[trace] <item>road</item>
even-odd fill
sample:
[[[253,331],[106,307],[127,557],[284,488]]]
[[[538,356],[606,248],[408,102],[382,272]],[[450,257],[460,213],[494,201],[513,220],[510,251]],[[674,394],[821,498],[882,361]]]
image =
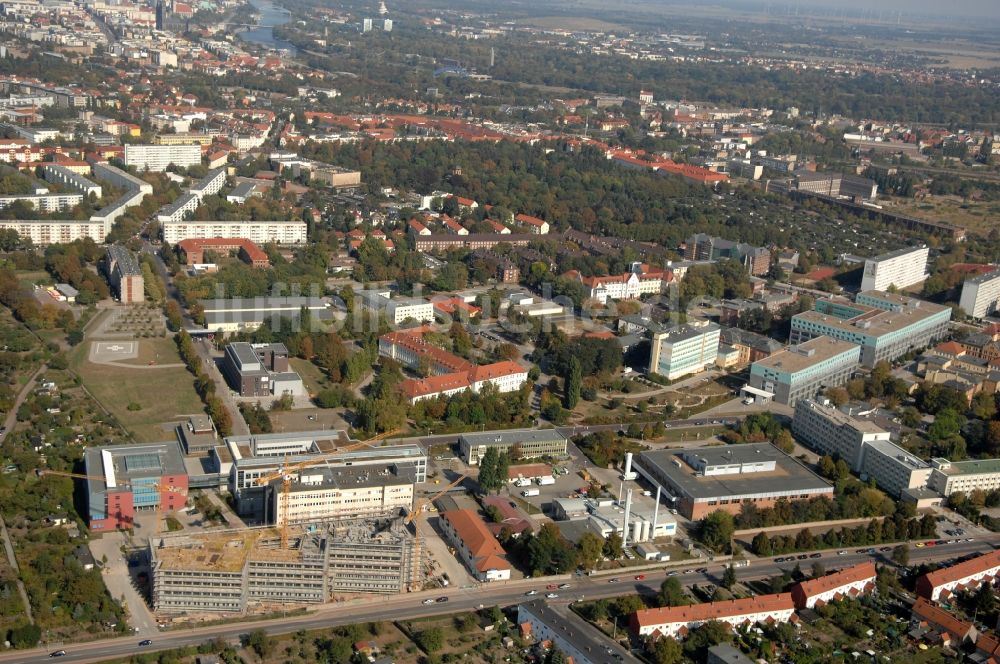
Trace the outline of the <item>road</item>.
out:
[[[544,595],[547,584],[562,581],[542,578],[385,597],[377,597],[324,606],[307,615],[169,631],[155,637],[151,647],[141,648],[136,637],[125,637],[64,646],[68,654],[60,662],[90,663],[148,652],[195,645],[214,638],[233,639],[256,629],[262,629],[273,635],[388,619],[404,620],[470,610],[485,606],[517,604],[530,589]],[[560,596],[552,601],[568,604],[581,599],[591,600],[618,596],[636,592],[647,595],[656,593],[668,573],[658,566],[654,571],[645,572],[642,581],[623,571],[618,582],[611,582],[608,574],[592,577],[579,577],[569,580],[570,588],[555,591]],[[960,542],[928,548],[911,547],[910,564],[948,559],[974,552],[985,553],[993,548],[990,543],[1000,543],[999,534],[971,542]],[[798,562],[806,570],[814,560],[775,563],[773,559],[762,559],[736,571],[740,581],[765,579],[793,569]],[[889,553],[863,554],[851,550],[843,556],[833,551],[825,551],[820,559],[830,571],[870,560],[885,563]],[[726,563],[702,563],[692,560],[687,568],[707,568],[705,573],[689,571],[676,576],[683,585],[719,583]],[[51,649],[37,648],[30,650],[0,654],[0,663],[19,663],[49,661],[48,655]],[[448,597],[450,601],[426,605],[422,602],[440,595]]]

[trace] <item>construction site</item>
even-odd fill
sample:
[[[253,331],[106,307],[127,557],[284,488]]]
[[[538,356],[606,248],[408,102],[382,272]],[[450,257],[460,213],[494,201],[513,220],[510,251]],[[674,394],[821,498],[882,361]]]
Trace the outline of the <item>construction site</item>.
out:
[[[422,588],[422,556],[415,527],[410,516],[399,510],[398,514],[366,519],[342,519],[334,523],[212,531],[195,534],[179,533],[158,535],[150,539],[149,548],[153,607],[156,612],[168,614],[211,612],[240,614],[299,604],[316,604],[347,599],[362,594],[395,594]]]

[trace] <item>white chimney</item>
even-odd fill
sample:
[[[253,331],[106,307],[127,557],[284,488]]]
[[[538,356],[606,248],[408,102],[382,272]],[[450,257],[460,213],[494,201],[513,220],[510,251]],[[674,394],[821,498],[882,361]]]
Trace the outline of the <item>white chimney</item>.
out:
[[[632,489],[629,489],[626,494],[624,514],[623,514],[622,537],[622,545],[623,549],[627,546],[629,533],[628,531],[629,525],[629,521],[632,499]]]
[[[633,453],[631,452],[626,452],[625,458],[624,475],[627,477],[631,472]]]

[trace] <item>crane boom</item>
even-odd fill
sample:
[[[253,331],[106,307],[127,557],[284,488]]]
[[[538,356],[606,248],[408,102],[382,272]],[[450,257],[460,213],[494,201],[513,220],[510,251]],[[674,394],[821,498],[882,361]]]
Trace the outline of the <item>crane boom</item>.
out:
[[[466,474],[462,474],[455,480],[450,483],[445,487],[429,497],[424,499],[405,519],[405,524],[410,524],[416,519],[419,514],[423,512],[426,507],[458,485],[468,477]]]

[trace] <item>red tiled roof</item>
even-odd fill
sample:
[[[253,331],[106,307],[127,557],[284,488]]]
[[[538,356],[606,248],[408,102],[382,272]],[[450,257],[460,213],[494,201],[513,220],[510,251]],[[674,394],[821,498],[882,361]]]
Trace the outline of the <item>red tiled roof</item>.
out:
[[[974,628],[973,624],[960,620],[949,612],[920,597],[912,607],[912,614],[919,620],[938,630],[946,632],[952,636],[962,639]]]
[[[509,569],[509,565],[503,557],[507,553],[489,531],[482,519],[473,510],[463,509],[445,511],[440,517],[447,521],[468,550],[475,561],[479,571],[484,572],[490,569]]]
[[[801,582],[792,589],[792,593],[798,601],[801,598],[803,604],[805,599],[829,592],[846,585],[865,580],[875,581],[876,573],[875,565],[871,562],[866,562],[827,575],[822,577]]]
[[[520,213],[515,215],[515,220],[523,224],[541,227],[546,222],[541,219]]]
[[[934,588],[968,577],[980,574],[990,569],[1000,567],[1000,550],[994,550],[967,561],[933,571],[918,579],[917,588],[918,594],[929,596]]]
[[[457,310],[462,310],[466,312],[471,316],[475,316],[481,312],[480,308],[465,302],[460,298],[456,297],[443,301],[434,301],[433,304],[434,309],[450,315]]]
[[[716,620],[726,622],[728,618],[733,618],[752,613],[765,613],[794,610],[794,605],[791,593],[780,593],[733,600],[704,603],[685,606],[649,609],[637,611],[634,615],[633,623],[639,627],[675,623],[689,623]]]
[[[954,341],[949,341],[938,344],[934,349],[934,350],[943,354],[953,355],[957,356],[965,353],[965,347]]]

